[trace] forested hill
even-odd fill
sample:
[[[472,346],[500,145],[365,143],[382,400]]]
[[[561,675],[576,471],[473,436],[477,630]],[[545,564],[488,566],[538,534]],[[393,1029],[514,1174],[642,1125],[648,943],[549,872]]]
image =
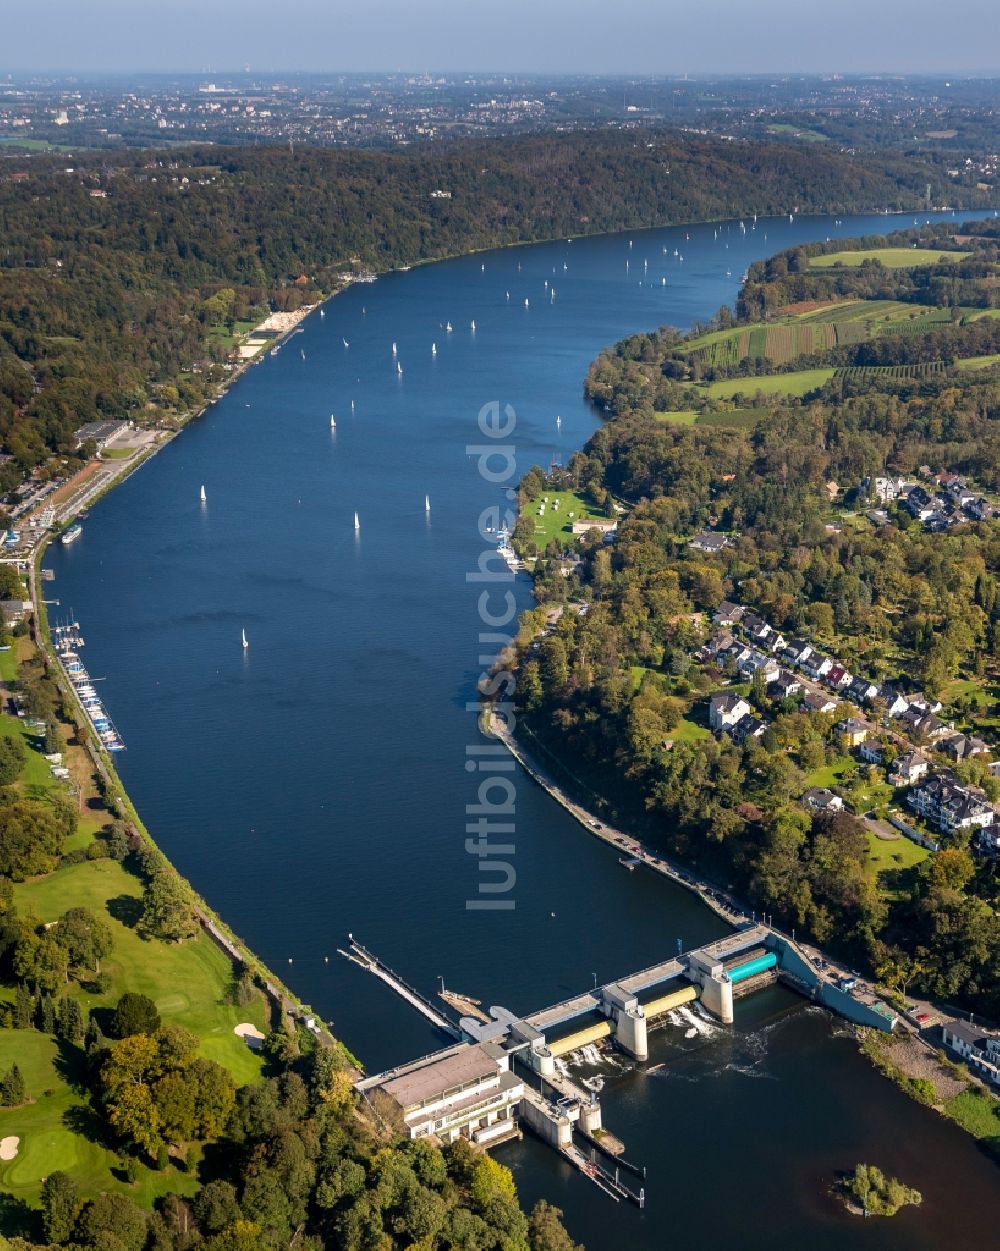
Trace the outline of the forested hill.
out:
[[[0,162],[0,439],[15,461],[7,476],[73,450],[73,431],[86,420],[123,416],[173,417],[200,405],[223,376],[235,326],[275,308],[295,308],[329,292],[353,269],[384,268],[520,241],[735,215],[912,207],[959,194],[936,165],[897,157],[857,159],[782,145],[732,143],[679,133],[589,133],[453,145],[403,154],[316,150],[202,148],[115,156],[17,158]]]
[[[972,224],[947,237],[938,229],[787,253],[751,269],[743,306],[770,310],[762,322],[721,316],[686,338],[668,328],[624,340],[594,362],[586,390],[609,418],[565,469],[531,470],[522,485],[515,544],[533,564],[539,608],[524,614],[516,659],[519,723],[531,749],[542,743],[596,809],[631,824],[791,927],[860,961],[900,998],[916,990],[1000,1018],[1000,838],[987,822],[1000,819],[1000,655],[1000,323],[994,307],[1000,270],[995,229]],[[586,515],[618,527],[610,542],[596,530],[579,542],[569,523]],[[911,842],[889,821],[901,821],[920,836]]]

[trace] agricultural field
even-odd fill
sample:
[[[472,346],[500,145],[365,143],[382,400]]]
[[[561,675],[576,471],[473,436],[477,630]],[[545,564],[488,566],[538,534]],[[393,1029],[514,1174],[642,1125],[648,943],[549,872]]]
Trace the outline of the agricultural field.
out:
[[[756,394],[800,397],[821,387],[835,375],[834,368],[821,368],[757,377],[727,379],[705,385],[699,389],[710,399],[730,399],[737,395],[751,397]]]
[[[827,269],[838,265],[854,267],[859,266],[867,260],[876,260],[887,268],[904,268],[937,263],[941,261],[957,262],[968,257],[971,253],[959,251],[943,251],[915,248],[884,248],[858,251],[844,251],[824,254],[810,258],[810,267],[816,269]]]
[[[944,372],[945,368],[943,361],[928,362],[902,365],[882,366],[866,366],[841,368],[836,371],[837,378],[881,380],[899,380],[923,378]]]
[[[787,123],[773,123],[767,126],[767,133],[782,137],[789,137],[812,143],[828,142],[828,136],[814,129],[806,128],[801,129]]]
[[[805,355],[819,354],[837,347],[850,346],[884,334],[922,333],[951,322],[951,310],[892,300],[856,300],[815,304],[811,302],[800,311],[791,312],[777,321],[712,332],[690,341],[682,350],[704,367],[715,368],[737,365],[743,360],[766,358],[778,368]]]
[[[961,370],[966,371],[976,371],[992,367],[1000,364],[1000,355],[994,354],[967,358],[956,361],[956,367]]]

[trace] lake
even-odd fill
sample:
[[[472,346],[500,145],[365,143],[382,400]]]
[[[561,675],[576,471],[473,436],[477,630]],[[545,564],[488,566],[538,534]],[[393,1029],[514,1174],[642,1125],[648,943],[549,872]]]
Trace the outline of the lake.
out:
[[[129,749],[115,763],[158,844],[235,930],[374,1071],[440,1046],[432,1028],[381,984],[336,954],[349,930],[428,995],[441,984],[525,1013],[719,935],[723,924],[687,892],[643,872],[631,873],[525,776],[516,774],[513,910],[469,911],[466,901],[480,899],[478,861],[464,847],[478,780],[466,770],[467,748],[481,745],[471,704],[483,665],[478,585],[466,580],[484,549],[479,513],[506,500],[506,484],[487,482],[468,448],[484,442],[477,415],[490,402],[514,407],[515,476],[580,449],[597,423],[581,392],[587,365],[605,344],[668,322],[684,328],[734,300],[748,263],[797,242],[885,231],[913,219],[873,217],[701,225],[538,245],[453,260],[355,286],[337,298],[142,469],[93,509],[76,544],[51,548],[52,594],[82,623],[88,666]],[[528,1201],[543,1195],[565,1208],[570,1231],[589,1246],[926,1248],[993,1240],[1000,1216],[1000,1175],[966,1136],[904,1097],[863,1060],[839,1023],[778,988],[739,1003],[736,1027],[690,1038],[673,1026],[657,1031],[646,1069],[609,1068],[603,1097],[605,1122],[648,1167],[646,1212],[620,1208],[534,1140],[500,1148]],[[851,1219],[827,1193],[836,1173],[862,1159],[879,1164],[924,1192],[924,1206],[886,1222]],[[527,578],[514,586],[519,608],[532,602]]]

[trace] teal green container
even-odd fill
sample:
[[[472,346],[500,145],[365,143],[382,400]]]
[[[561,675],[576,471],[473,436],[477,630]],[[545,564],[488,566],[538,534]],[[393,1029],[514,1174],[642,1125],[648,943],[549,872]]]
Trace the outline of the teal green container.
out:
[[[777,964],[777,954],[770,952],[751,961],[728,970],[728,976],[731,982],[735,984],[759,973],[774,968]]]

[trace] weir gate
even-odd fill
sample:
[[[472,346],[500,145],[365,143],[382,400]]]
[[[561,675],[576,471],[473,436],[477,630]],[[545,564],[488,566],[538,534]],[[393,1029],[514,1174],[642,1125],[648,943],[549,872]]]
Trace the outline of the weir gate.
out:
[[[698,999],[700,1008],[725,1025],[734,1023],[735,999],[780,979],[803,994],[859,1024],[891,1031],[896,1020],[881,1004],[864,1003],[815,966],[796,944],[769,926],[750,924],[727,936],[531,1014],[519,1016],[497,1005],[484,1012],[472,1007],[477,1002],[443,992],[447,1002],[465,1002],[472,1010],[455,1022],[351,936],[349,950],[340,953],[385,982],[436,1027],[454,1039],[454,1046],[358,1081],[355,1086],[380,1121],[410,1138],[431,1137],[447,1143],[461,1136],[485,1147],[519,1134],[526,1125],[614,1199],[628,1199],[642,1205],[645,1196],[621,1180],[621,1170],[644,1176],[644,1171],[624,1159],[624,1145],[604,1128],[598,1094],[576,1083],[559,1057],[606,1038],[639,1063],[648,1059],[648,1027],[655,1020]]]

